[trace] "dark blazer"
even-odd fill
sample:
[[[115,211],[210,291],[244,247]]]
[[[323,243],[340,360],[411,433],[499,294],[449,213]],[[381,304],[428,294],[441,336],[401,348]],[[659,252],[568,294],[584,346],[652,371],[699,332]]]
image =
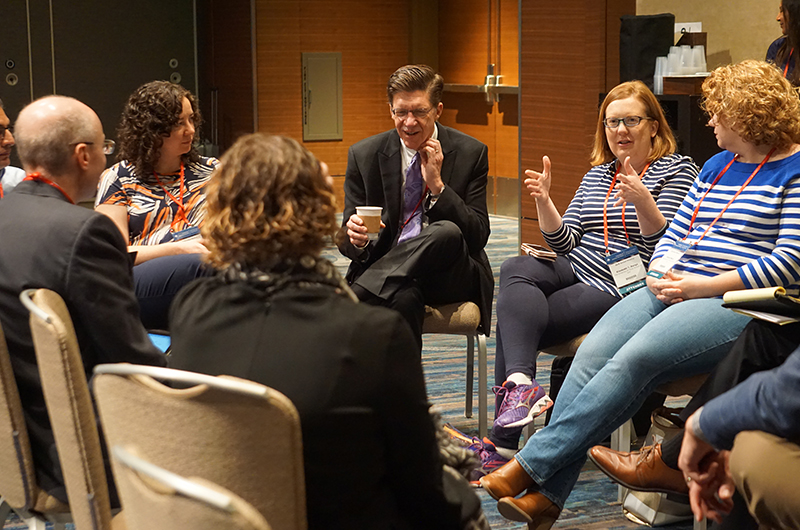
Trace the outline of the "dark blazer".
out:
[[[309,529],[333,529],[458,528],[459,508],[446,502],[442,487],[442,469],[416,344],[406,322],[395,311],[354,302],[325,284],[301,288],[294,284],[268,298],[263,287],[244,281],[225,281],[218,277],[195,280],[180,292],[171,306],[172,367],[216,375],[227,374],[259,382],[284,393],[298,409],[302,429]]]
[[[343,225],[337,240],[340,251],[352,261],[346,276],[351,284],[368,268],[390,250],[398,236],[402,209],[402,160],[399,134],[393,129],[361,141],[350,148],[344,188],[345,202]],[[480,298],[475,301],[481,309],[482,326],[485,333],[489,334],[494,281],[490,264],[484,250],[490,233],[486,196],[488,173],[488,149],[483,143],[454,129],[438,124],[438,136],[444,156],[441,175],[446,188],[435,205],[425,211],[429,221],[450,220],[460,228],[470,252],[470,256],[480,266]],[[383,206],[382,220],[386,226],[381,232],[378,239],[370,243],[366,249],[360,250],[353,246],[346,235],[346,223],[357,206]]]
[[[151,343],[139,319],[139,307],[134,295],[130,261],[125,243],[118,229],[108,217],[85,208],[73,205],[54,187],[38,181],[24,181],[0,201],[0,319],[8,344],[11,361],[26,417],[39,486],[63,501],[67,501],[53,436],[43,397],[29,325],[29,314],[19,300],[19,294],[25,289],[46,288],[57,292],[65,301],[73,321],[88,380],[94,366],[99,363],[122,362],[165,366],[165,358]]]

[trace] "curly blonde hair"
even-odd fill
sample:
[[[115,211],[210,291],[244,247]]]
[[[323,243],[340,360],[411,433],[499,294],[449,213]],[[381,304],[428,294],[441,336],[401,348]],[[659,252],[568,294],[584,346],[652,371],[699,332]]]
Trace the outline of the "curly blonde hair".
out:
[[[716,115],[718,120],[738,134],[744,141],[757,145],[766,145],[783,149],[800,142],[800,99],[792,86],[773,65],[761,61],[746,60],[739,63],[720,67],[714,70],[703,83],[701,106],[710,117]]]
[[[222,157],[219,165],[206,188],[207,215],[200,231],[210,252],[206,259],[215,269],[223,269],[235,265],[248,269],[267,269],[282,261],[295,260],[308,255],[318,256],[326,241],[337,230],[335,197],[320,163],[312,154],[293,139],[256,133],[240,137]]]
[[[641,81],[636,80],[622,83],[613,88],[604,99],[600,107],[592,150],[590,157],[590,164],[594,166],[613,161],[616,157],[608,144],[604,123],[607,108],[612,102],[633,97],[637,98],[645,107],[645,117],[650,118],[658,123],[658,128],[655,136],[652,140],[652,147],[648,163],[667,155],[673,154],[678,147],[672,131],[667,121],[662,108],[652,91]]]

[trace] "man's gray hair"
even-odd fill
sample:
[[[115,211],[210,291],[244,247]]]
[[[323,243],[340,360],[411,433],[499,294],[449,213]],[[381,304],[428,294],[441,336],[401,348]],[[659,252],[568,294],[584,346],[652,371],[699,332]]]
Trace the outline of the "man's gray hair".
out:
[[[93,141],[96,132],[91,113],[79,107],[73,107],[46,121],[33,130],[29,131],[30,125],[27,120],[18,121],[14,131],[18,156],[24,167],[41,167],[50,175],[56,176],[64,174],[68,170],[74,147],[77,143]]]

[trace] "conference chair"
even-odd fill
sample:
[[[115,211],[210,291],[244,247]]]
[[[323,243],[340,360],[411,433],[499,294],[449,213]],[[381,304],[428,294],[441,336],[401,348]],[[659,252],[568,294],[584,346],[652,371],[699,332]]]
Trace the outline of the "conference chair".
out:
[[[183,476],[198,477],[216,484],[238,495],[265,517],[276,530],[303,530],[307,527],[302,442],[299,416],[292,402],[279,392],[260,384],[228,376],[213,376],[165,368],[124,364],[105,364],[95,366],[93,388],[108,447],[133,445],[143,459]],[[116,462],[111,462],[116,473],[121,472]]]
[[[233,493],[210,482],[199,478],[185,478],[137,457],[135,448],[115,446],[112,450],[120,496],[125,508],[126,527],[131,530],[271,530],[270,526],[261,514],[248,503]]]
[[[464,302],[435,306],[426,306],[422,334],[440,334],[463,335],[467,337],[465,416],[471,419],[473,404],[474,355],[476,340],[478,347],[478,386],[479,390],[478,401],[479,415],[478,428],[480,438],[486,436],[488,430],[487,365],[486,337],[481,327],[479,306],[472,302]]]
[[[56,447],[63,473],[72,516],[78,530],[101,530],[124,527],[120,516],[113,517],[109,499],[108,478],[105,471],[96,420],[74,328],[67,308],[62,298],[55,292],[45,289],[25,290],[20,296],[22,303],[30,312],[30,325],[44,396],[56,443]]]
[[[25,419],[2,328],[0,326],[0,471],[0,521],[6,521],[12,509],[31,530],[45,530],[45,524],[49,522],[54,524],[55,530],[64,530],[66,522],[72,521],[68,506],[46,493],[38,487]]]

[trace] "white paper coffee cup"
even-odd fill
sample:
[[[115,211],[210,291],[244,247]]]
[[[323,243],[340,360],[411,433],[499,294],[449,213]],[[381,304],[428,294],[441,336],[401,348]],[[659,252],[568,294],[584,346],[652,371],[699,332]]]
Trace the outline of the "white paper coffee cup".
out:
[[[368,230],[368,236],[370,240],[374,240],[378,239],[380,228],[382,209],[382,207],[370,206],[358,206],[356,209],[356,213],[360,219],[361,218]]]

